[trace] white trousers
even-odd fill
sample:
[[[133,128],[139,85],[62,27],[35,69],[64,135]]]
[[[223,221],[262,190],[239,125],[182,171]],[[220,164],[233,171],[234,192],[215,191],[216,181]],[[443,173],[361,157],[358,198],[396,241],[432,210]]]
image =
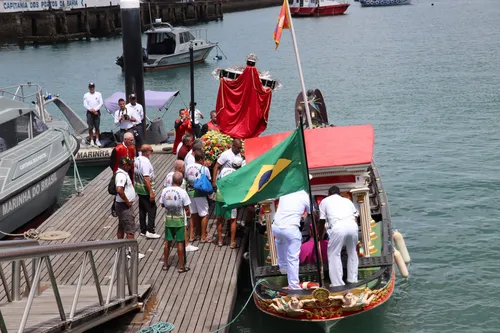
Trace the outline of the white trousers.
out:
[[[284,228],[273,225],[272,229],[274,234],[278,259],[278,264],[281,271],[286,270],[287,274],[288,284],[289,289],[293,289],[297,290],[302,288],[299,285],[299,259],[301,244],[301,233],[298,227],[290,227]]]
[[[347,267],[347,279],[348,283],[355,283],[358,279],[358,255],[356,249],[358,241],[358,227],[355,221],[349,220],[345,221],[337,221],[332,227],[328,229],[329,240],[328,245],[328,254],[329,274],[331,282],[331,286],[340,286],[345,285],[342,279],[343,273],[343,269],[341,259],[341,250],[345,244],[348,256]]]

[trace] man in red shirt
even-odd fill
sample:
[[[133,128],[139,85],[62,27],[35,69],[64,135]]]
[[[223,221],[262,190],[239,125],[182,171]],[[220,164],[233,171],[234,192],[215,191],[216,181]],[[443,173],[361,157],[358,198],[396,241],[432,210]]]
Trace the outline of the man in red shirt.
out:
[[[113,171],[113,175],[115,175],[118,169],[120,161],[122,157],[127,157],[133,162],[128,171],[128,173],[133,184],[134,180],[134,167],[133,163],[136,153],[134,142],[134,135],[130,132],[126,132],[123,138],[123,142],[119,144],[115,147],[115,161],[112,169]],[[111,212],[112,216],[116,217],[115,203],[113,200],[113,204],[111,208]]]
[[[178,149],[177,154],[177,159],[180,160],[184,161],[185,158],[188,153],[192,148],[193,143],[194,139],[191,133],[187,132],[188,133],[185,133],[182,139],[182,146]]]

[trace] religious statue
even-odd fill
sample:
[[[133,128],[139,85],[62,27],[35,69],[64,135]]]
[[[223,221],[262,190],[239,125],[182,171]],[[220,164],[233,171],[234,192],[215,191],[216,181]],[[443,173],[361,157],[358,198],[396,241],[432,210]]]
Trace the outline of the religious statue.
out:
[[[343,308],[346,309],[365,306],[369,305],[375,296],[371,290],[369,290],[365,293],[360,293],[359,297],[354,295],[351,291],[343,295],[332,296],[328,297],[333,300],[341,300],[343,304],[342,305]]]
[[[294,296],[290,297],[290,301],[286,301],[284,297],[273,299],[274,303],[270,303],[270,307],[276,311],[281,313],[292,314],[296,314],[309,313],[309,311],[302,308],[304,305],[316,301],[313,299],[307,299],[301,300]]]

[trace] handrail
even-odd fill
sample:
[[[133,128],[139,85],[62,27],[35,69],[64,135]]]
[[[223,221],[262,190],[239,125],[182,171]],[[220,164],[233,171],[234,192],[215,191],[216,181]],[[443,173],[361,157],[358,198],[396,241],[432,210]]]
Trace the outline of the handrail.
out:
[[[19,247],[34,246],[39,245],[39,242],[38,241],[33,239],[28,239],[30,240],[11,240],[1,241],[0,244],[0,248],[10,248]]]
[[[54,255],[79,252],[107,249],[112,249],[125,246],[137,247],[137,241],[134,239],[124,239],[122,240],[94,241],[77,243],[54,244],[37,246],[30,246],[21,248],[9,249],[0,252],[0,261],[10,261],[26,259],[39,258]]]
[[[33,281],[26,281],[30,290],[19,327],[18,332],[24,332],[34,298],[38,294],[37,287],[40,281],[44,262],[48,273],[53,293],[55,297],[61,321],[70,326],[75,318],[75,314],[84,278],[88,272],[87,268],[89,264],[97,292],[98,304],[107,308],[111,305],[111,293],[116,281],[116,299],[124,300],[138,297],[138,242],[134,239],[98,241],[32,246],[33,242],[24,242],[25,247],[11,248],[0,251],[0,262],[12,261],[13,267],[23,263],[25,259],[33,259],[34,274]],[[50,256],[83,252],[79,275],[71,309],[67,318],[51,261]],[[106,299],[103,298],[93,252],[106,249],[115,250],[114,261]],[[17,281],[17,285],[20,286],[20,274],[13,275],[12,279]],[[127,284],[129,297],[126,296],[126,286]],[[2,320],[0,310],[0,325]],[[15,302],[20,300],[13,297]]]

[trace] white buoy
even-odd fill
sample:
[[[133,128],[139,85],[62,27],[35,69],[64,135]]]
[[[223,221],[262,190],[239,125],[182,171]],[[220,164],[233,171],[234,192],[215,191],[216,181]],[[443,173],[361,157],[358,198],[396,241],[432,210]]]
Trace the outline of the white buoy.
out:
[[[393,238],[395,246],[400,253],[405,263],[405,264],[409,264],[411,261],[404,239],[401,233],[396,230],[393,233]]]
[[[394,249],[394,259],[398,267],[400,273],[404,278],[408,278],[409,274],[405,263],[400,252],[396,249]]]

